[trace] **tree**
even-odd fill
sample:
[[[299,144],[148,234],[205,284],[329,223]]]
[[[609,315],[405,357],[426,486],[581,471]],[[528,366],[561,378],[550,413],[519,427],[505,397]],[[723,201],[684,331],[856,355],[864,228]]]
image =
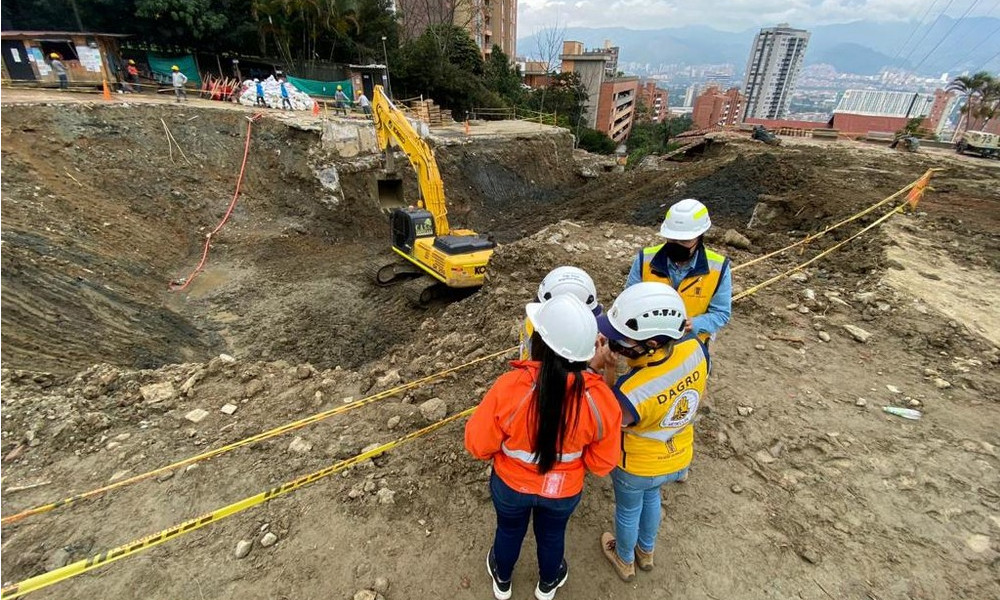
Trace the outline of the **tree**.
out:
[[[557,16],[555,23],[541,31],[536,31],[535,37],[538,60],[543,64],[546,76],[555,73],[562,51],[566,28]],[[539,100],[539,112],[545,112],[545,106],[546,88],[543,88]]]
[[[690,129],[692,125],[691,117],[687,115],[678,117],[666,119],[660,123],[644,122],[638,122],[634,124],[626,143],[629,151],[628,164],[632,165],[636,164],[649,154],[661,154],[673,150],[674,146],[669,140]]]
[[[499,96],[487,88],[483,81],[484,63],[475,42],[464,29],[451,25],[430,26],[418,39],[404,44],[400,49],[399,67],[392,84],[411,96],[425,95],[433,98],[441,105],[452,109],[457,118],[474,107],[498,107],[504,105]]]
[[[491,52],[484,65],[484,82],[487,88],[496,93],[511,105],[516,105],[520,103],[524,93],[521,81],[521,75],[517,67],[512,65],[509,58],[498,45],[493,45]]]
[[[578,147],[591,152],[605,155],[614,153],[617,145],[613,140],[604,133],[597,130],[586,127],[580,127],[577,142]]]
[[[996,78],[990,77],[981,90],[981,94],[974,115],[977,119],[984,119],[981,127],[985,127],[990,120],[995,117],[1000,109],[1000,79]]]
[[[958,92],[964,100],[963,105],[960,110],[965,124],[965,130],[968,130],[970,122],[976,115],[973,114],[976,103],[976,99],[980,97],[992,78],[988,72],[982,71],[970,76],[965,75],[954,78],[946,87],[946,91],[951,91]]]

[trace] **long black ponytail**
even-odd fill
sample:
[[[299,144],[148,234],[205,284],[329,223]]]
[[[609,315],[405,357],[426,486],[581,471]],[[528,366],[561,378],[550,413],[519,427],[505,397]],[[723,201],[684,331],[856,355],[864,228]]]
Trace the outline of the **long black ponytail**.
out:
[[[540,373],[535,389],[533,419],[528,422],[533,424],[535,431],[534,447],[536,459],[540,473],[546,473],[554,467],[561,452],[567,432],[576,428],[579,418],[579,405],[584,392],[583,370],[587,368],[587,363],[570,361],[558,355],[546,343],[536,331],[531,337],[531,359],[541,363]],[[567,386],[572,375],[572,382]]]

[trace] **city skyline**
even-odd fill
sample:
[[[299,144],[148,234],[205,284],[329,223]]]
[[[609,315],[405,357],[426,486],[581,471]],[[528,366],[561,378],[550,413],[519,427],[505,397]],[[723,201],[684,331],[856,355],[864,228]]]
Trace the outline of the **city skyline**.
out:
[[[615,0],[610,3],[596,0],[519,0],[518,21],[522,36],[546,27],[623,27],[639,30],[702,25],[729,32],[742,32],[782,22],[790,22],[807,29],[823,25],[847,24],[860,20],[884,22],[913,22],[932,19],[938,16],[955,18],[996,16],[996,4],[965,0],[949,3],[946,10],[934,0],[702,0],[696,3],[666,0]],[[615,14],[615,22],[609,24],[608,14]]]

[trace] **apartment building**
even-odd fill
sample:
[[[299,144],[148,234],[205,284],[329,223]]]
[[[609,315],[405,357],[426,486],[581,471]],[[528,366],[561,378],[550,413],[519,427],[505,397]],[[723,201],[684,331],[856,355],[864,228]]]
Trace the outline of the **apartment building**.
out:
[[[412,39],[420,36],[429,26],[451,23],[467,30],[470,34],[485,57],[491,53],[494,44],[499,46],[512,60],[516,53],[517,25],[517,0],[395,0],[395,5],[401,17],[401,29],[405,38]]]
[[[640,102],[649,112],[649,120],[655,123],[664,121],[668,116],[668,91],[657,87],[655,81],[647,81],[641,84],[638,91]]]
[[[717,86],[710,86],[695,99],[692,114],[693,125],[697,129],[706,129],[717,127],[737,125],[742,122],[742,116],[744,111],[745,99],[738,88],[734,87],[730,88],[725,92],[721,92]]]
[[[617,142],[623,142],[631,130],[637,107],[639,82],[637,77],[617,77],[619,49],[606,41],[603,48],[586,49],[581,42],[568,40],[563,42],[563,51],[561,55],[561,69],[563,73],[576,72],[588,95],[584,108],[585,125],[603,132]]]
[[[787,113],[802,66],[810,35],[808,31],[792,28],[785,24],[781,24],[776,27],[762,28],[755,38],[746,68],[743,94],[746,99],[742,118],[777,119],[784,117]]]

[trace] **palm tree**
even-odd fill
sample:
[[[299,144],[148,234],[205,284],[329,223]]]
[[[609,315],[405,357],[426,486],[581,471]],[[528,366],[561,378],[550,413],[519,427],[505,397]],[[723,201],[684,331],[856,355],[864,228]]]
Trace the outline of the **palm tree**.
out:
[[[984,85],[975,113],[975,117],[984,119],[982,126],[984,129],[989,121],[996,116],[998,111],[1000,111],[1000,79],[996,78],[992,78]]]
[[[975,99],[981,96],[985,88],[994,79],[987,71],[982,71],[970,76],[966,75],[958,76],[951,81],[946,88],[946,91],[951,91],[958,92],[964,100],[963,106],[960,110],[965,123],[965,129],[967,130],[969,126],[969,121],[974,117],[973,110],[975,106]]]

